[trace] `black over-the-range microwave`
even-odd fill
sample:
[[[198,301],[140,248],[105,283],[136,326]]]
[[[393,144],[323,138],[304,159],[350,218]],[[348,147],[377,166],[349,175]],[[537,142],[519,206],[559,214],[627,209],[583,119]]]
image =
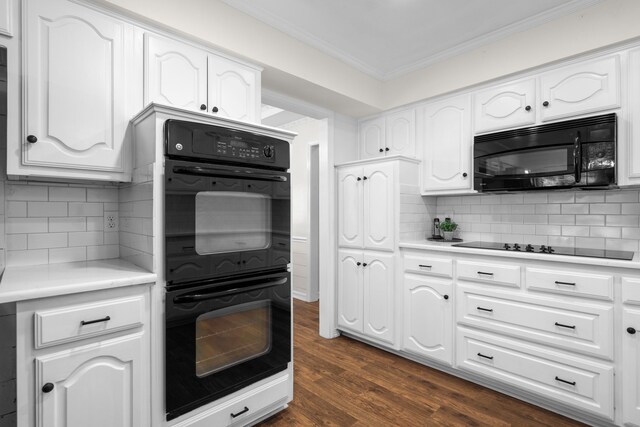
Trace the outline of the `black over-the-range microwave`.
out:
[[[561,188],[610,188],[616,185],[616,113],[602,115],[476,136],[474,140],[474,189],[479,192],[526,190]]]

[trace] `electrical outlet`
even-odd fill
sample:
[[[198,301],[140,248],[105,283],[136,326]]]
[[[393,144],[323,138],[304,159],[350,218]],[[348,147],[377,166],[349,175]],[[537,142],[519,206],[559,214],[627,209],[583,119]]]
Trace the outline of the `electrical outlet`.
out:
[[[118,225],[119,220],[118,216],[118,212],[105,212],[104,219],[104,231],[118,231]]]

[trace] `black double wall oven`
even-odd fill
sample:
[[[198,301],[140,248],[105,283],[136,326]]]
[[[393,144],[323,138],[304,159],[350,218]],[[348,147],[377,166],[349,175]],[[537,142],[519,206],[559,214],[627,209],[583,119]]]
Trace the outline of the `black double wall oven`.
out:
[[[170,420],[285,369],[291,360],[291,287],[288,266],[290,259],[290,200],[289,143],[272,137],[207,124],[170,120],[165,122],[165,209],[166,341],[165,360],[166,382],[166,419]]]

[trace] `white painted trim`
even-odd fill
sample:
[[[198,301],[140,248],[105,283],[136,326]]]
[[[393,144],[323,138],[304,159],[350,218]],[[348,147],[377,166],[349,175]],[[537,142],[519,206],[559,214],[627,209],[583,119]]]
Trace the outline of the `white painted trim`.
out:
[[[296,242],[303,243],[307,242],[307,237],[299,236],[292,236],[291,238],[292,242]]]
[[[567,3],[532,16],[455,46],[393,70],[389,72],[384,71],[356,58],[338,47],[323,40],[303,30],[294,27],[276,15],[260,7],[256,7],[256,3],[233,0],[222,0],[227,4],[287,34],[292,37],[325,53],[345,63],[362,72],[382,81],[388,81],[430,65],[472,50],[478,47],[507,37],[512,34],[532,28],[582,9],[590,7],[603,0],[573,0]],[[423,58],[425,54],[418,52],[416,56]]]
[[[306,302],[313,302],[313,301],[307,293],[302,292],[294,290],[292,290],[292,297]]]

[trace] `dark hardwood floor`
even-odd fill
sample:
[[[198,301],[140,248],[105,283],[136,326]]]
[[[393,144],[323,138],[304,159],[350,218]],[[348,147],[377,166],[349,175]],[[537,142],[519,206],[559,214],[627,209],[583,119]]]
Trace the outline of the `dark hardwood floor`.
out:
[[[306,303],[294,299],[294,399],[289,408],[264,421],[260,426],[462,426],[582,426],[580,423],[477,385],[342,336],[331,341],[318,336],[318,303]]]

